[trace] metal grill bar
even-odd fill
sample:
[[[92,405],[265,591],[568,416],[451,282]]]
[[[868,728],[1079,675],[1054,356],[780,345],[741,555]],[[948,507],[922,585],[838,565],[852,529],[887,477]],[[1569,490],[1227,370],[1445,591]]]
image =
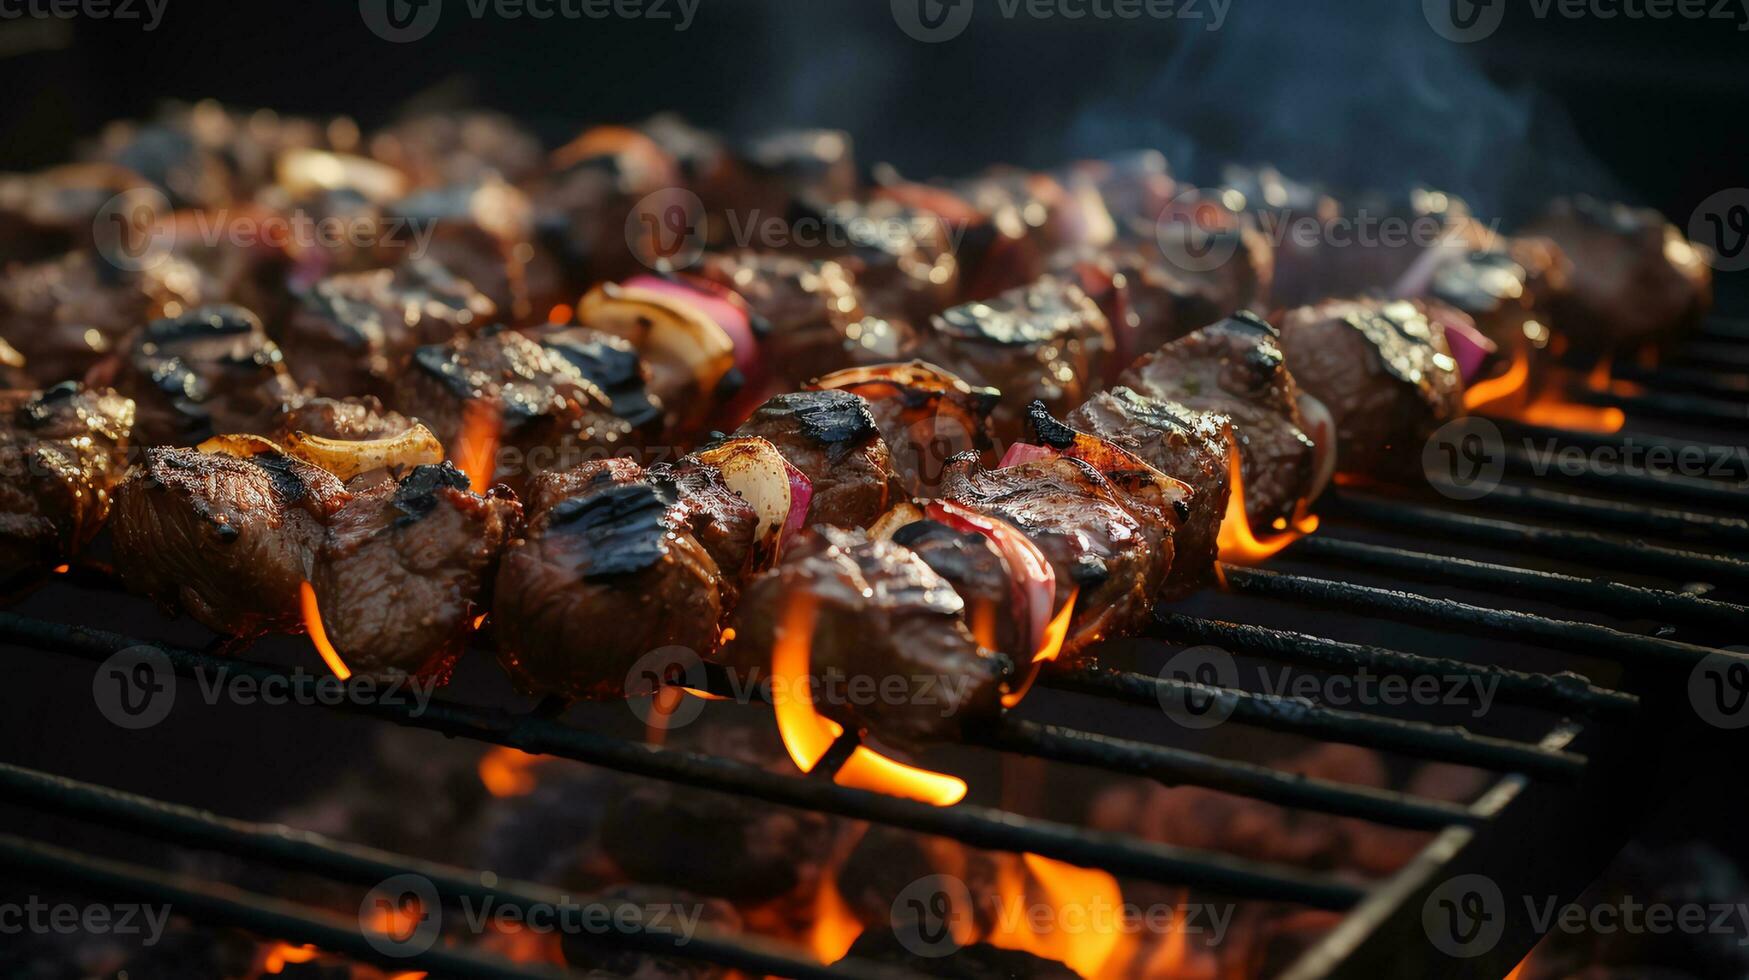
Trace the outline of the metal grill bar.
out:
[[[262,824],[222,817],[205,811],[0,762],[0,783],[10,801],[26,801],[44,810],[91,820],[100,824],[205,849],[212,849],[298,871],[312,871],[350,882],[372,885],[398,875],[413,874],[426,878],[447,898],[467,897],[525,909],[560,906],[566,902],[597,904],[614,909],[634,903],[594,896],[578,898],[538,884],[502,879],[493,874],[426,861],[275,824]],[[658,955],[704,960],[754,973],[809,978],[891,976],[891,971],[852,961],[828,969],[814,960],[797,956],[791,947],[757,936],[731,936],[701,922],[689,936],[644,928],[613,913],[603,927],[599,942]]]
[[[1697,331],[1695,336],[1728,341],[1749,341],[1749,319],[1724,316],[1713,316],[1705,320]]]
[[[1676,418],[1700,424],[1729,425],[1749,420],[1749,404],[1728,400],[1685,394],[1662,392],[1628,395],[1584,389],[1575,389],[1570,392],[1571,397],[1580,403],[1619,408],[1635,417],[1649,415]]]
[[[1490,509],[1505,508],[1598,526],[1675,538],[1703,538],[1710,543],[1749,545],[1749,519],[1730,517],[1624,501],[1609,500],[1513,484],[1502,484],[1489,492],[1487,499]],[[1430,481],[1435,489],[1453,487],[1446,481]]]
[[[1213,714],[1233,722],[1300,735],[1505,772],[1518,772],[1545,778],[1567,779],[1576,776],[1586,764],[1583,756],[1505,739],[1475,734],[1462,729],[1326,708],[1306,699],[1260,694],[1122,671],[1065,670],[1048,674],[1042,682],[1051,688],[1114,698],[1157,709],[1164,703],[1181,703],[1192,697],[1210,705]]]
[[[1696,390],[1716,395],[1749,397],[1749,372],[1720,372],[1703,368],[1663,367],[1650,369],[1634,364],[1618,364],[1611,369],[1612,376],[1621,380],[1661,388],[1675,387],[1685,390]]]
[[[433,699],[422,715],[413,706],[348,700],[336,709],[381,718],[395,723],[559,757],[706,790],[713,790],[952,838],[977,847],[1038,854],[1074,864],[1145,879],[1199,887],[1236,897],[1269,899],[1338,910],[1352,906],[1365,892],[1333,878],[1229,856],[1195,851],[964,804],[946,808],[817,781],[779,775],[733,760],[645,745],[564,726],[554,720]],[[0,612],[0,638],[98,661],[143,641],[109,632],[46,622]],[[180,674],[225,669],[264,678],[284,676],[278,669],[157,644]]]
[[[1404,572],[1445,583],[1479,587],[1504,594],[1555,600],[1620,618],[1647,618],[1677,624],[1696,624],[1715,629],[1741,631],[1749,628],[1749,608],[1689,594],[1638,587],[1606,581],[1410,551],[1314,534],[1296,542],[1287,554],[1340,562],[1349,562]]]
[[[1603,449],[1624,454],[1629,445],[1651,448],[1656,447],[1682,457],[1699,456],[1706,466],[1725,468],[1738,475],[1749,473],[1749,459],[1744,459],[1742,447],[1721,445],[1668,435],[1639,432],[1623,434],[1601,434],[1533,425],[1508,417],[1488,416],[1516,441],[1530,440],[1546,442],[1552,438],[1558,445],[1572,445],[1586,450]]]
[[[575,976],[558,970],[513,964],[496,957],[438,946],[414,956],[385,956],[370,945],[356,921],[232,887],[150,869],[143,866],[84,855],[77,852],[7,834],[0,834],[0,864],[25,874],[53,879],[146,902],[167,904],[178,912],[283,940],[312,945],[392,970],[425,969],[441,976],[479,978],[486,980],[562,980]]]
[[[1350,671],[1362,668],[1420,676],[1483,678],[1496,684],[1499,699],[1563,713],[1579,713],[1596,716],[1622,716],[1636,711],[1640,702],[1635,696],[1594,686],[1584,677],[1571,673],[1553,675],[1535,674],[1339,641],[1288,631],[1210,620],[1162,611],[1157,616],[1159,630],[1181,642],[1217,644],[1228,650],[1334,671]]]
[[[1689,670],[1712,654],[1736,657],[1749,666],[1749,658],[1690,644],[1630,634],[1586,623],[1555,620],[1511,610],[1496,610],[1408,593],[1264,570],[1221,565],[1230,588],[1237,592],[1335,608],[1345,608],[1417,625],[1449,625],[1477,634],[1521,642],[1532,639],[1538,645],[1589,655],[1610,657],[1632,662]]]
[[[1339,514],[1357,520],[1400,528],[1419,534],[1431,531],[1472,541],[1568,559],[1597,562],[1682,581],[1720,581],[1749,582],[1749,561],[1703,552],[1648,544],[1638,540],[1617,538],[1593,532],[1551,529],[1451,512],[1343,491],[1333,497],[1334,508]]]
[[[1650,498],[1678,499],[1725,508],[1741,509],[1749,505],[1749,487],[1725,481],[1650,470],[1618,472],[1609,474],[1588,472],[1570,475],[1559,471],[1552,459],[1520,448],[1507,447],[1504,451],[1504,460],[1518,470],[1533,474],[1552,472],[1561,479]]]
[[[1731,343],[1695,343],[1687,345],[1678,352],[1679,359],[1684,362],[1749,368],[1749,347],[1732,341]]]
[[[989,748],[1099,768],[1123,775],[1154,779],[1166,785],[1195,784],[1276,804],[1359,818],[1377,823],[1415,829],[1434,829],[1471,823],[1475,818],[1466,808],[1396,792],[1302,777],[1262,766],[1217,759],[1219,765],[1209,765],[1209,757],[1170,748],[1048,725],[1010,720],[990,732],[971,735],[969,742]]]

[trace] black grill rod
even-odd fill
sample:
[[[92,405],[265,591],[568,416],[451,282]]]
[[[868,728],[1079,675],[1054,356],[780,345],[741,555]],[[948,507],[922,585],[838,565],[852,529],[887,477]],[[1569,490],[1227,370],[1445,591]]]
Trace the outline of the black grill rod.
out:
[[[1488,493],[1486,500],[1489,510],[1511,510],[1580,523],[1589,528],[1604,528],[1676,539],[1703,539],[1710,543],[1749,546],[1749,519],[1585,496],[1542,488],[1503,483]],[[1453,485],[1446,481],[1429,481],[1436,491]]]
[[[1561,713],[1617,719],[1637,711],[1640,699],[1631,694],[1598,687],[1576,673],[1540,674],[1397,651],[1258,626],[1212,620],[1175,613],[1163,608],[1155,610],[1157,631],[1183,644],[1214,644],[1226,650],[1329,671],[1348,672],[1364,668],[1413,676],[1472,677],[1496,683],[1497,697],[1504,701]]]
[[[1749,663],[1749,655],[1730,654],[1711,648],[1623,632],[1587,623],[1556,620],[1518,611],[1490,609],[1443,599],[1325,579],[1223,564],[1219,566],[1231,592],[1313,605],[1328,609],[1343,609],[1424,627],[1452,627],[1468,633],[1630,663],[1682,670],[1684,682],[1688,672],[1709,656],[1719,655]]]
[[[1738,343],[1699,342],[1686,345],[1677,351],[1677,359],[1684,363],[1700,363],[1716,366],[1739,367],[1749,368],[1749,346]]]
[[[277,824],[257,823],[220,816],[207,811],[0,762],[0,784],[10,802],[26,802],[40,809],[206,850],[214,850],[284,868],[371,886],[408,873],[426,878],[449,901],[462,897],[525,909],[560,906],[565,903],[597,905],[615,910],[597,941],[646,953],[711,962],[760,975],[812,978],[846,977],[887,978],[911,975],[852,960],[829,968],[810,958],[796,956],[792,947],[763,937],[729,935],[700,922],[692,936],[624,925],[616,910],[636,903],[597,896],[575,896],[538,884],[500,878],[494,873],[432,862]]]
[[[1749,397],[1749,372],[1719,371],[1696,367],[1670,366],[1655,368],[1646,368],[1632,363],[1613,365],[1611,372],[1613,378],[1662,390],[1690,390],[1737,400]]]
[[[1667,591],[1569,575],[1406,550],[1316,534],[1298,540],[1283,554],[1291,558],[1305,557],[1407,573],[1434,582],[1491,591],[1511,596],[1546,600],[1626,619],[1649,619],[1680,626],[1692,626],[1749,636],[1749,608],[1681,592]]]
[[[1749,342],[1749,318],[1715,315],[1706,319],[1695,333],[1695,337],[1738,342]]]
[[[1522,443],[1525,439],[1546,444],[1551,438],[1560,446],[1572,445],[1587,451],[1598,449],[1623,453],[1629,446],[1660,449],[1685,459],[1695,459],[1710,470],[1715,467],[1727,471],[1721,475],[1740,477],[1749,473],[1749,462],[1742,447],[1701,441],[1660,433],[1629,431],[1607,434],[1540,426],[1503,416],[1486,416],[1501,428],[1503,438]]]
[[[480,978],[492,980],[575,980],[576,975],[552,968],[518,965],[497,957],[439,944],[419,954],[407,956],[386,955],[370,945],[358,920],[220,884],[82,853],[0,832],[0,864],[28,876],[66,882],[98,893],[119,895],[135,901],[167,904],[175,913],[253,932],[260,936],[313,946],[394,971],[424,969],[437,976]]]
[[[996,750],[1104,770],[1121,775],[1153,779],[1167,786],[1196,785],[1283,806],[1366,820],[1378,824],[1420,830],[1471,825],[1477,816],[1467,808],[1403,793],[1300,776],[1263,766],[1201,756],[1196,753],[1051,725],[1008,719],[989,731],[968,734],[967,743]]]
[[[1027,852],[1119,875],[1206,889],[1235,897],[1280,901],[1339,911],[1353,906],[1365,890],[1329,876],[1025,817],[994,809],[963,804],[947,808],[813,780],[784,776],[735,760],[647,745],[565,726],[550,718],[434,699],[421,715],[413,705],[345,699],[334,710],[380,718],[397,724],[568,759],[635,775],[952,838],[976,847],[1016,852]],[[150,645],[163,652],[180,675],[223,669],[264,679],[286,676],[268,665],[214,656],[90,628],[67,626],[0,611],[0,639],[100,661],[131,646]]]
[[[1506,445],[1503,456],[1505,462],[1514,469],[1540,479],[1555,479],[1631,495],[1637,500],[1684,501],[1738,511],[1749,509],[1749,486],[1736,481],[1698,477],[1641,469],[1636,471],[1612,473],[1583,472],[1571,475],[1561,471],[1557,460],[1544,449],[1529,450]]]
[[[1702,426],[1717,427],[1734,426],[1749,420],[1749,403],[1686,394],[1661,392],[1627,395],[1606,391],[1599,392],[1583,388],[1571,388],[1567,394],[1576,402],[1621,409],[1632,417],[1654,416]]]
[[[1659,545],[1594,532],[1546,528],[1385,499],[1345,490],[1326,496],[1324,504],[1334,515],[1403,529],[1421,535],[1433,532],[1471,542],[1525,553],[1542,554],[1561,560],[1604,564],[1635,573],[1653,575],[1679,582],[1749,582],[1749,562],[1733,557]]]
[[[1506,773],[1515,772],[1540,778],[1561,780],[1575,778],[1587,764],[1584,756],[1563,751],[1552,751],[1536,745],[1472,733],[1464,729],[1328,708],[1307,699],[1263,694],[1131,672],[1073,669],[1048,672],[1040,683],[1055,689],[1115,699],[1161,711],[1164,705],[1195,704],[1211,715],[1239,724]]]

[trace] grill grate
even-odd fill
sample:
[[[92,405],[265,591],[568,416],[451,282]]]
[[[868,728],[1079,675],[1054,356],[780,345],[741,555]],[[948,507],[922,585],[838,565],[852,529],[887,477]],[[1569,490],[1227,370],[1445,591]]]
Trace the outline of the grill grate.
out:
[[[968,740],[981,749],[1218,790],[1286,806],[1438,833],[1408,867],[1367,885],[1295,867],[1178,847],[977,806],[939,807],[838,786],[827,779],[780,775],[737,761],[615,738],[563,724],[549,713],[520,714],[436,699],[422,713],[402,705],[350,699],[332,709],[684,785],[952,838],[976,847],[1031,853],[1124,876],[1348,913],[1339,927],[1288,974],[1297,980],[1331,976],[1454,975],[1455,967],[1420,940],[1420,900],[1441,880],[1469,868],[1574,894],[1621,841],[1659,780],[1706,761],[1704,750],[1670,756],[1669,748],[1717,745],[1668,710],[1693,666],[1720,651],[1683,640],[1292,572],[1222,566],[1232,596],[1447,630],[1605,661],[1624,672],[1620,691],[1571,673],[1547,674],[1479,664],[1161,609],[1158,634],[1325,672],[1472,677],[1491,681],[1503,702],[1561,715],[1535,743],[1319,705],[1311,701],[1117,671],[1047,670],[1044,687],[1146,708],[1196,696],[1217,703],[1238,725],[1482,768],[1502,776],[1479,801],[1469,806],[1289,774],[1252,763],[1009,717]],[[129,832],[360,884],[412,872],[430,879],[448,900],[471,896],[525,906],[559,901],[550,889],[268,825],[248,823],[0,762],[0,783],[11,800]],[[1328,536],[1292,545],[1283,559],[1387,573],[1676,627],[1681,635],[1734,635],[1749,623],[1749,607],[1690,592],[1633,585]],[[1333,493],[1327,513],[1363,528],[1436,534],[1515,553],[1536,551],[1673,581],[1749,583],[1749,560],[1584,530],[1519,523],[1401,500],[1382,487]],[[283,901],[11,836],[0,836],[0,864],[34,874],[157,900],[215,921],[381,963],[355,922]],[[1629,477],[1587,483],[1634,498],[1633,504],[1510,483],[1489,502],[1548,518],[1725,545],[1749,541],[1749,521],[1685,509],[1691,503],[1742,509],[1749,492],[1717,481]],[[628,927],[601,938],[608,945],[700,959],[758,974],[871,977],[900,975],[868,963],[819,964],[772,940],[702,931],[680,950],[670,934]],[[97,661],[147,640],[0,612],[0,640]],[[530,977],[556,974],[443,944],[387,965],[459,976]],[[262,679],[286,676],[274,666],[154,643],[182,675],[221,668]],[[1726,418],[1715,401],[1658,394],[1619,399],[1632,414],[1675,412],[1703,428]],[[1710,325],[1702,343],[1749,355],[1749,325],[1734,321]],[[1508,967],[1536,939],[1526,923],[1514,920],[1494,957]],[[83,569],[66,578],[79,588],[114,589],[102,571]],[[1603,437],[1543,430],[1579,445],[1610,446]],[[828,758],[842,759],[854,742],[847,737]]]

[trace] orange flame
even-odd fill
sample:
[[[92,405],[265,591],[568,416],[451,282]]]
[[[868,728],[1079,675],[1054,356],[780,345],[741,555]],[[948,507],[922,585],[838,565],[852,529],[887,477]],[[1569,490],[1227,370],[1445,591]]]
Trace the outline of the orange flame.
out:
[[[803,773],[811,772],[843,733],[841,725],[817,713],[808,694],[812,640],[817,613],[811,596],[799,592],[791,597],[784,611],[772,650],[771,677],[774,692],[789,692],[774,698],[774,710],[780,735],[791,758]],[[898,763],[864,746],[858,746],[833,778],[840,785],[923,801],[938,806],[951,806],[964,798],[968,787],[962,779]]]
[[[560,964],[564,962],[560,934],[556,932],[536,933],[517,923],[494,921],[480,944],[482,950],[495,954],[517,964]]]
[[[70,565],[66,564],[57,565],[53,570],[55,574],[66,574],[70,569]]]
[[[313,961],[320,953],[314,946],[308,945],[296,946],[284,943],[275,943],[267,952],[262,968],[263,973],[272,975],[281,973],[288,964],[299,964]]]
[[[1078,867],[1027,853],[1018,862],[1003,861],[997,873],[996,888],[1003,902],[987,942],[996,947],[1026,952],[1063,963],[1081,976],[1092,978],[1119,975],[1110,971],[1123,965],[1116,962],[1123,934],[1122,892],[1115,878],[1105,872]],[[1043,927],[1030,913],[1035,904],[1054,909],[1059,919]],[[1037,903],[1029,899],[1028,877],[1038,889]]]
[[[1526,387],[1530,376],[1530,358],[1526,351],[1520,350],[1514,353],[1513,361],[1506,372],[1496,377],[1482,380],[1471,386],[1464,392],[1464,403],[1466,410],[1475,412],[1513,396]]]
[[[828,875],[821,880],[815,900],[813,923],[808,939],[809,947],[814,956],[823,963],[829,964],[841,959],[864,930],[863,925],[845,901],[832,876]]]
[[[1304,499],[1297,505],[1292,529],[1262,540],[1253,533],[1245,505],[1245,490],[1240,456],[1236,449],[1229,456],[1231,492],[1218,537],[1219,558],[1223,561],[1240,565],[1261,563],[1300,538],[1315,532],[1319,526],[1319,518],[1307,513]]]
[[[304,581],[299,584],[302,615],[306,628],[317,651],[333,673],[342,680],[350,679],[352,672],[329,641],[321,617],[316,594],[310,582]]]
[[[464,405],[462,428],[455,448],[453,460],[458,469],[469,476],[470,491],[482,495],[492,484],[496,469],[496,459],[502,427],[502,411],[496,399],[473,398]]]
[[[1003,708],[1013,708],[1019,705],[1035,682],[1045,662],[1057,660],[1065,641],[1078,595],[1078,587],[1073,587],[1059,611],[1053,618],[1046,629],[1023,681],[1001,697]]]
[[[569,304],[560,303],[553,306],[549,311],[547,321],[550,324],[565,325],[571,323],[574,315],[573,309]]]
[[[494,746],[483,755],[478,764],[478,774],[481,782],[492,796],[503,798],[526,795],[534,790],[537,782],[532,770],[537,766],[549,761],[549,757],[529,754],[506,746]]]

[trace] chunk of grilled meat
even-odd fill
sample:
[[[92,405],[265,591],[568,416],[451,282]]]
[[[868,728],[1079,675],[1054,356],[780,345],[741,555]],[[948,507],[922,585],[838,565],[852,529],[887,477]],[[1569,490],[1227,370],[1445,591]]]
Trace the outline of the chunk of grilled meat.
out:
[[[613,413],[629,425],[638,439],[650,439],[660,434],[664,418],[664,406],[653,390],[651,369],[633,345],[625,339],[587,327],[548,325],[533,333],[540,343],[575,368],[609,398]]]
[[[1712,275],[1704,248],[1689,243],[1683,234],[1656,211],[1581,197],[1557,200],[1523,232],[1549,238],[1562,249],[1573,265],[1569,293],[1554,300],[1555,327],[1582,350],[1604,352],[1669,342],[1697,324],[1712,307]]]
[[[799,201],[817,201],[829,204],[852,199],[859,183],[851,135],[841,130],[796,128],[756,134],[729,144],[727,164],[716,178],[697,188],[711,211],[734,209],[756,220],[785,216]]]
[[[296,402],[300,394],[285,365],[280,349],[269,339],[258,317],[237,305],[204,306],[149,323],[133,339],[123,361],[114,365],[113,384],[137,404],[137,439],[144,445],[193,445],[218,433],[269,432],[286,407]]]
[[[467,477],[448,464],[418,466],[399,482],[384,482],[349,498],[328,519],[325,539],[315,560],[312,580],[328,639],[353,671],[376,675],[399,674],[444,679],[459,656],[501,549],[520,521],[520,506],[512,497],[496,494],[481,496],[469,493]]]
[[[934,318],[923,346],[927,357],[973,382],[999,389],[1003,399],[992,414],[996,436],[1007,444],[1018,440],[1024,430],[1024,407],[1035,398],[1044,401],[1053,412],[1062,413],[1079,403],[1097,384],[1114,344],[1111,327],[1097,306],[1079,287],[1052,275],[987,300],[954,307]]]
[[[963,532],[932,520],[920,519],[898,528],[891,533],[891,540],[910,549],[953,587],[966,605],[965,619],[973,635],[986,650],[1021,652],[1029,625],[1023,622],[1024,611],[1017,606],[1013,574],[1007,561],[986,536],[973,532]]]
[[[76,249],[90,248],[99,236],[113,230],[101,227],[106,206],[114,210],[117,195],[140,192],[147,186],[144,180],[127,169],[107,164],[71,164],[31,173],[0,174],[0,262],[37,262]]]
[[[1292,310],[1282,321],[1280,346],[1293,368],[1295,380],[1330,411],[1337,429],[1337,471],[1345,473],[1377,475],[1419,472],[1422,447],[1435,429],[1461,412],[1463,385],[1442,328],[1412,301],[1336,300]]]
[[[1138,355],[1152,350],[1239,311],[1211,285],[1182,277],[1160,258],[1156,249],[1144,244],[1118,243],[1109,247],[1080,249],[1059,253],[1052,261],[1052,271],[1077,284],[1094,300],[1113,328],[1114,354],[1108,361],[1108,372],[1119,371]]]
[[[519,333],[494,329],[478,337],[418,348],[399,384],[394,407],[426,424],[453,454],[458,453],[464,432],[472,439],[482,438],[478,423],[469,429],[469,413],[484,413],[487,428],[496,429],[497,455],[494,477],[523,493],[538,473],[563,469],[593,453],[612,452],[632,443],[633,425],[613,414],[610,398],[565,358]]]
[[[639,131],[621,126],[594,127],[549,155],[550,172],[531,187],[542,248],[558,256],[570,279],[570,296],[580,293],[592,283],[617,280],[647,270],[642,262],[672,255],[674,251],[657,247],[665,242],[652,230],[650,238],[628,249],[628,229],[643,228],[633,209],[647,195],[681,185],[676,163],[659,144]]]
[[[1533,322],[1535,307],[1527,270],[1505,250],[1473,252],[1444,264],[1434,273],[1427,292],[1428,296],[1470,316],[1484,335],[1510,356],[1544,348],[1551,338],[1547,325]]]
[[[0,513],[0,582],[12,582],[68,561],[92,539],[107,516],[113,488],[125,471],[134,409],[131,402],[107,389],[89,390],[71,381],[38,392],[10,391],[0,393]]]
[[[527,535],[506,549],[496,583],[493,606],[501,663],[523,689],[580,698],[621,697],[628,673],[641,655],[665,646],[683,646],[703,656],[716,646],[720,616],[734,603],[736,582],[750,556],[756,517],[750,505],[723,487],[720,476],[701,466],[641,468],[625,459],[590,462],[565,472],[538,475],[530,492]]]
[[[1062,454],[995,469],[986,468],[970,455],[951,460],[942,483],[941,498],[1006,521],[1027,535],[1051,563],[1056,579],[1055,607],[1059,608],[1077,591],[1079,596],[1062,656],[1072,660],[1100,639],[1134,632],[1148,620],[1155,598],[1173,562],[1171,535],[1177,522],[1149,524],[1131,508],[1134,502],[1089,462]],[[1148,507],[1147,521],[1169,520]]]
[[[544,162],[540,141],[507,115],[486,111],[467,111],[459,113],[426,113],[405,118],[373,133],[368,140],[369,156],[408,175],[415,187],[435,187],[478,181],[496,173],[512,183],[535,177]]]
[[[1176,278],[1195,284],[1224,314],[1240,310],[1267,311],[1273,294],[1275,271],[1274,249],[1251,216],[1232,210],[1214,193],[1183,187],[1150,222],[1128,224],[1126,231],[1143,249],[1154,248],[1165,258],[1164,266]]]
[[[1097,393],[1067,417],[1068,425],[1128,450],[1165,475],[1181,481],[1193,490],[1183,522],[1175,536],[1172,566],[1161,592],[1162,599],[1178,598],[1210,583],[1218,553],[1218,536],[1231,493],[1229,464],[1234,448],[1229,419],[1223,415],[1144,396],[1128,388],[1120,387]]]
[[[413,427],[413,421],[383,407],[380,401],[371,396],[336,398],[321,397],[306,399],[285,411],[272,431],[275,438],[281,439],[294,433],[304,433],[329,439],[349,441],[372,441],[392,438],[403,435]]]
[[[994,388],[972,386],[953,373],[925,361],[844,370],[814,379],[809,389],[849,391],[863,398],[868,404],[901,481],[912,497],[933,498],[947,460],[963,452],[988,450],[994,442],[990,417],[1001,396]]]
[[[207,284],[197,268],[187,262],[169,255],[138,272],[123,271],[92,252],[74,252],[53,260],[8,268],[0,276],[0,336],[26,357],[26,371],[34,382],[44,386],[83,377],[88,369],[115,350],[130,331],[172,309],[191,309],[208,297]]]
[[[417,348],[475,334],[491,322],[497,307],[484,294],[431,259],[420,259],[389,269],[330,276],[302,291],[280,339],[293,378],[323,394],[390,396]]]
[[[904,359],[916,346],[915,332],[907,322],[865,315],[851,275],[837,262],[808,260],[786,255],[740,251],[705,255],[698,273],[739,293],[768,329],[762,343],[762,353],[777,383],[791,388],[815,377],[842,369]]]
[[[1253,527],[1270,527],[1277,520],[1292,520],[1297,505],[1312,492],[1318,464],[1317,449],[1305,429],[1299,405],[1299,389],[1284,360],[1276,329],[1250,313],[1243,313],[1197,331],[1140,359],[1119,377],[1119,383],[1144,396],[1230,417],[1244,480],[1246,511]]]
[[[410,248],[421,244],[415,234],[429,234],[428,254],[431,260],[448,269],[488,297],[504,320],[519,325],[530,323],[532,316],[571,295],[562,282],[556,260],[536,241],[535,210],[526,194],[494,173],[467,182],[415,193],[386,208],[390,217],[401,221],[389,225],[401,233],[390,240]]]
[[[749,676],[769,676],[774,645],[799,603],[811,606],[815,624],[808,653],[815,709],[853,730],[868,729],[885,741],[904,746],[960,737],[967,730],[994,717],[999,707],[999,686],[1009,667],[1007,660],[979,647],[964,623],[965,604],[952,586],[911,550],[889,540],[871,540],[861,531],[819,526],[791,545],[779,566],[751,583],[733,619],[734,639],[720,654],[722,661]],[[903,683],[906,696],[866,698],[849,695],[864,690],[888,691]]]
[[[874,522],[903,493],[890,452],[866,400],[848,391],[822,390],[781,394],[767,401],[735,432],[736,436],[764,438],[812,482],[813,492],[807,522],[862,528]]]
[[[816,199],[794,205],[789,216],[797,228],[818,228],[817,241],[797,242],[799,255],[835,261],[853,276],[865,311],[873,317],[919,325],[954,302],[959,286],[960,272],[949,223],[939,215],[884,198],[861,203],[844,200],[823,203]]]
[[[300,629],[300,584],[310,578],[313,557],[323,540],[325,523],[347,498],[340,481],[324,470],[270,451],[246,457],[184,449],[147,448],[143,461],[116,490],[112,523],[117,568],[128,587],[170,609],[180,609],[215,632],[239,636]]]

